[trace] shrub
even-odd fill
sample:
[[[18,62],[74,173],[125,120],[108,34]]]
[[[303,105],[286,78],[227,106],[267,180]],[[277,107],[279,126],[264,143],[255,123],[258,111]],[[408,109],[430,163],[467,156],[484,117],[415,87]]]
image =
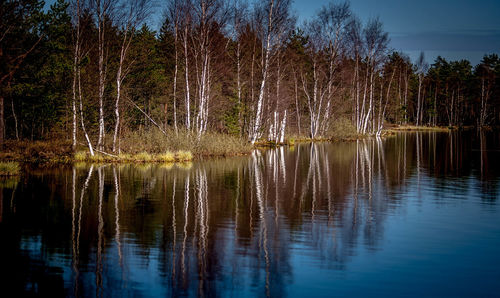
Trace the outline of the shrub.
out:
[[[178,150],[175,155],[175,159],[176,161],[180,161],[184,162],[187,161],[191,161],[193,158],[192,152],[188,151]]]
[[[15,176],[19,175],[20,172],[20,168],[19,163],[15,162],[0,162],[0,176]]]
[[[344,117],[340,117],[332,122],[330,128],[328,132],[328,136],[329,138],[338,139],[343,139],[352,138],[358,136],[356,129],[352,124],[350,120]]]
[[[89,155],[88,159],[90,162],[97,163],[102,163],[106,161],[106,158],[101,154],[95,153],[94,156]]]
[[[120,153],[118,156],[118,160],[121,161],[131,161],[133,159],[132,156],[132,155],[125,153]]]
[[[83,151],[79,151],[74,154],[74,160],[78,162],[82,162],[86,160],[87,160],[87,152]]]
[[[145,152],[141,152],[133,156],[133,160],[143,162],[149,162],[153,160],[152,155],[148,153],[144,151]]]
[[[174,153],[168,151],[166,152],[157,156],[157,160],[163,162],[170,163],[174,162],[176,157]]]

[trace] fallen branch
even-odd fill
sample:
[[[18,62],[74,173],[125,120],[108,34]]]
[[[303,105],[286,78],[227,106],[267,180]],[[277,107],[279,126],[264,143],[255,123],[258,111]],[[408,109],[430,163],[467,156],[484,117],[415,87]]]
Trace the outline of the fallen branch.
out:
[[[101,153],[105,155],[117,158],[119,157],[116,155],[115,155],[99,150],[94,148],[93,150],[97,152]],[[82,145],[86,146],[87,145],[80,142],[77,142],[81,145]]]
[[[157,126],[160,131],[166,136],[167,136],[167,133],[163,130],[161,126],[159,125],[145,112],[134,102],[128,98],[126,99],[130,102],[141,112],[156,126]]]

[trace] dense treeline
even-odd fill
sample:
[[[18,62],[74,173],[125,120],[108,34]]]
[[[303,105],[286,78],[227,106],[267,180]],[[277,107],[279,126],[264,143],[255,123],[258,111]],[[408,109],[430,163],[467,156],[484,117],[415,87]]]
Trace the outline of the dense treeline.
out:
[[[494,54],[485,56],[479,65],[473,67],[467,60],[447,61],[439,56],[430,67],[422,55],[414,65],[405,54],[392,51],[389,47],[389,38],[378,18],[363,23],[353,14],[348,3],[331,3],[321,8],[315,17],[298,27],[291,9],[291,0],[275,0],[248,2],[236,0],[172,0],[161,2],[161,7],[153,7],[147,0],[58,0],[46,11],[42,1],[31,0],[7,1],[0,3],[0,139],[35,139],[64,138],[73,140],[73,144],[84,143],[92,150],[120,152],[120,138],[131,132],[152,128],[166,135],[183,131],[198,139],[209,130],[242,137],[253,143],[262,138],[282,143],[286,135],[307,135],[312,138],[329,136],[334,126],[349,122],[358,133],[380,134],[385,123],[459,126],[468,125],[485,126],[498,124],[500,120],[500,58]],[[154,9],[164,11],[164,22],[158,33],[146,25]]]

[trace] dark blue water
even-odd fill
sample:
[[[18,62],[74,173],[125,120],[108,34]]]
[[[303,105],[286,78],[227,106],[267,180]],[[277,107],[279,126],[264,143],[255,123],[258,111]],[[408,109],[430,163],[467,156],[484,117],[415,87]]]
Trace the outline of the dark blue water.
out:
[[[255,153],[251,156],[178,165],[77,165],[73,167],[25,168],[22,177],[0,181],[0,283],[4,297],[39,295],[62,296],[206,296],[237,297],[270,296],[276,297],[389,296],[479,296],[500,297],[500,135],[494,133],[407,133],[381,140],[367,139],[356,142],[307,144]]]

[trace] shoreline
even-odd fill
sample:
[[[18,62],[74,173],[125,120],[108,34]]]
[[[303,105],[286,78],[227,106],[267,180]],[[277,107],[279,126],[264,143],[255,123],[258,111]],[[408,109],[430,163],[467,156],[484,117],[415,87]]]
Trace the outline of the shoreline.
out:
[[[395,126],[392,126],[387,128],[383,130],[389,133],[396,132],[448,132],[454,130],[458,130],[459,128],[458,127],[436,126],[426,126],[406,125],[399,125]]]
[[[90,156],[86,147],[78,146],[77,150],[73,150],[69,141],[56,142],[46,141],[38,141],[30,145],[22,141],[10,141],[0,154],[0,163],[4,163],[13,162],[23,164],[69,164],[82,163],[105,164],[134,164],[155,163],[159,164],[166,163],[184,163],[201,160],[216,158],[223,158],[250,155],[253,149],[271,149],[286,146],[292,147],[296,144],[318,142],[351,142],[367,138],[374,137],[373,135],[359,135],[348,135],[328,138],[322,137],[314,139],[303,136],[291,136],[283,143],[276,143],[268,141],[260,141],[253,145],[248,144],[244,149],[232,152],[210,152],[194,153],[190,150],[165,151],[162,153],[143,151],[133,154],[129,153],[115,154],[104,152],[96,152],[94,156]],[[405,125],[398,125],[396,126],[390,126],[382,130],[381,137],[388,137],[400,132],[447,132],[459,129],[455,127],[436,127]]]

